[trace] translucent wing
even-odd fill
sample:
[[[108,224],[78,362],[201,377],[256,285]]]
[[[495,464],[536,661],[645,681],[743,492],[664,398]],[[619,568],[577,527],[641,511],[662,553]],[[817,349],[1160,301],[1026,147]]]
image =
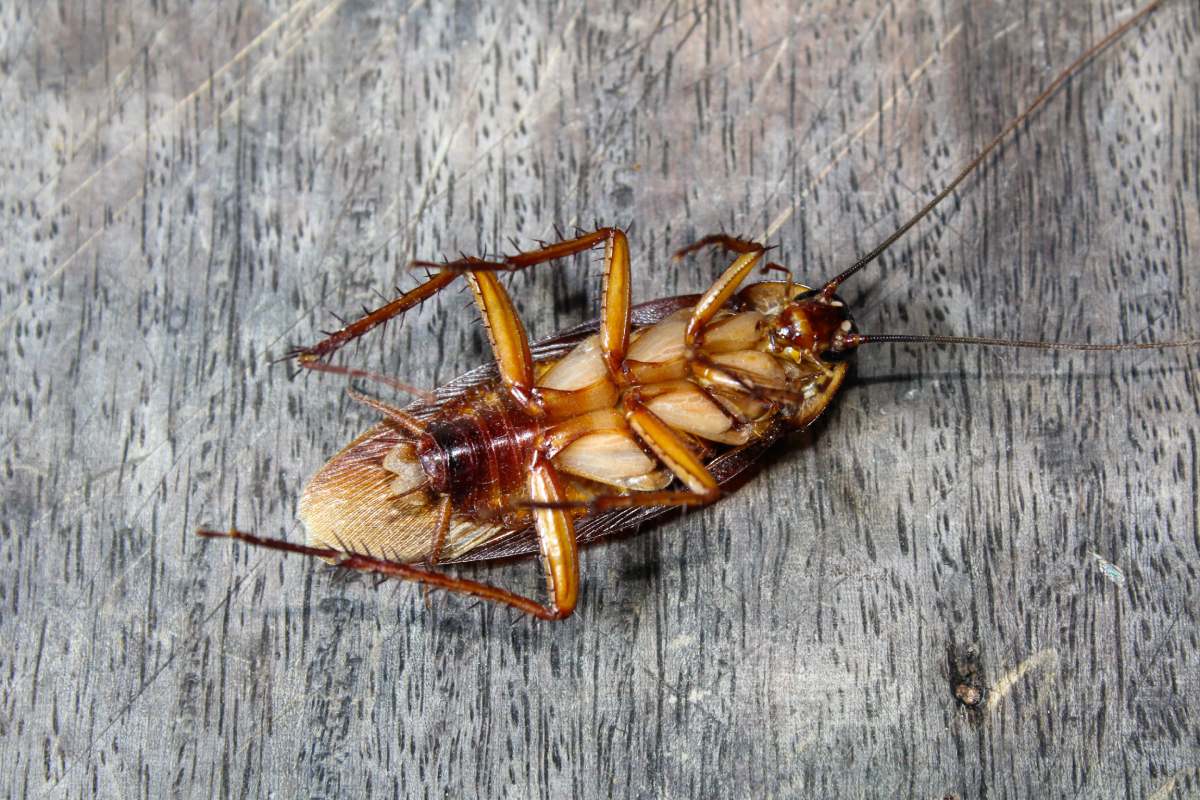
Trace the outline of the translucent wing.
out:
[[[374,555],[404,562],[424,561],[431,554],[438,526],[437,509],[420,487],[423,477],[412,448],[411,435],[387,420],[374,426],[333,457],[309,482],[300,501],[299,515],[308,530],[310,545]],[[499,524],[483,524],[453,515],[442,551],[445,558],[457,558],[506,531]]]

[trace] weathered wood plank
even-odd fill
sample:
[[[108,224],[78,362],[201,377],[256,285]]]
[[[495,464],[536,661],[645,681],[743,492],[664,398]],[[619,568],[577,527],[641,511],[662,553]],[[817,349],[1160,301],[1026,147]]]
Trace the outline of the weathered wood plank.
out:
[[[0,6],[0,153],[6,184],[0,220],[5,459],[0,570],[0,751],[6,796],[760,796],[1165,797],[1196,793],[1198,723],[1188,701],[1200,683],[1194,575],[1199,554],[1196,353],[1066,356],[893,346],[860,353],[856,382],[819,430],[781,450],[739,495],[586,554],[581,612],[556,627],[417,590],[343,576],[319,564],[195,540],[196,526],[227,524],[300,536],[293,514],[301,481],[371,419],[333,380],[295,379],[267,360],[404,282],[407,258],[507,249],[507,237],[551,238],[555,225],[632,224],[637,299],[701,290],[720,267],[714,260],[676,268],[665,257],[674,247],[720,226],[769,237],[800,278],[824,278],[884,236],[1084,47],[1133,11],[1129,2],[683,3],[392,4],[284,2]],[[1200,5],[1174,0],[1072,82],[970,185],[846,292],[865,331],[966,333],[1102,341],[1180,337],[1197,332],[1196,239],[1200,230]],[[358,363],[431,386],[486,358],[486,343],[465,296],[452,296],[362,346]],[[598,272],[581,263],[513,277],[517,303],[537,334],[594,316]],[[952,698],[950,657],[975,648],[988,710],[968,714]],[[473,571],[533,591],[540,583],[530,562]]]

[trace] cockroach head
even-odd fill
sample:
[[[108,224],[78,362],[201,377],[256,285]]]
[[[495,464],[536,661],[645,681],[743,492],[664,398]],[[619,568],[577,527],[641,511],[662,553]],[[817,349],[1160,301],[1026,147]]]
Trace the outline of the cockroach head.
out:
[[[769,344],[772,352],[799,363],[813,357],[831,361],[846,357],[855,348],[856,328],[847,306],[837,295],[820,290],[805,290],[798,293],[774,315],[769,333]]]

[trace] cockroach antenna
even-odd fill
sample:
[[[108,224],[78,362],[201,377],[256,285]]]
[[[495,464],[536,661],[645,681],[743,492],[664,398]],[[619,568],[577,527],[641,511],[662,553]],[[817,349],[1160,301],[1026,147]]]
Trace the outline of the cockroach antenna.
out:
[[[1004,140],[1027,121],[1080,69],[1130,29],[1137,25],[1160,5],[1163,0],[1153,0],[1085,51],[1060,73],[1021,114],[1014,118],[939,192],[915,214],[880,243],[848,268],[825,283],[819,294],[824,302],[833,302],[838,289],[846,280],[874,262],[908,231],[937,208],[963,181],[979,168]],[[986,346],[1068,351],[1096,351],[1111,352],[1191,347],[1200,345],[1200,338],[1146,343],[1095,344],[1003,339],[990,337],[902,334],[864,334],[852,333],[840,338],[835,344],[834,351],[845,351],[866,344],[895,343],[900,342]]]
[[[847,279],[875,261],[893,244],[930,213],[985,161],[992,152],[1013,132],[1020,127],[1035,113],[1083,66],[1151,13],[1161,4],[1162,0],[1153,0],[1135,14],[1085,51],[1063,70],[1035,99],[1023,112],[1013,119],[937,194],[914,215],[874,248],[841,273],[828,281],[820,291],[825,300],[832,300],[838,289]]]
[[[1154,342],[1099,344],[1030,340],[1016,340],[987,337],[895,334],[878,334],[874,335],[850,334],[843,339],[845,350],[867,344],[894,343],[919,343],[967,345],[1065,351],[1114,352],[1184,348],[1200,346],[1200,338]]]

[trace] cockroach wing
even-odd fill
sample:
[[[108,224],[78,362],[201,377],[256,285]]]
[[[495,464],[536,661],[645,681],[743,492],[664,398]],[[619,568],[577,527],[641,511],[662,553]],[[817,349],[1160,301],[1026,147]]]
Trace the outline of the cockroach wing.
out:
[[[299,515],[308,531],[310,545],[378,556],[405,563],[424,561],[431,555],[438,527],[437,506],[422,488],[425,478],[414,451],[411,434],[386,420],[369,429],[336,455],[308,482],[300,502]],[[451,560],[481,546],[505,530],[501,525],[468,521],[452,515],[442,553]]]

